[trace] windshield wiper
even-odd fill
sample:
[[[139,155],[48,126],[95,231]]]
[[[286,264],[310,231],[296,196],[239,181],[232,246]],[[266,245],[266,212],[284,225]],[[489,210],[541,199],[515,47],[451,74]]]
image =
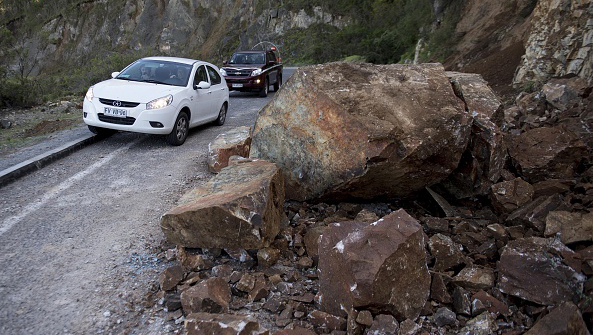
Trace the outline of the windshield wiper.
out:
[[[160,81],[152,79],[145,79],[147,80],[142,80],[142,82],[154,83],[159,84],[163,84],[168,85],[167,83]]]

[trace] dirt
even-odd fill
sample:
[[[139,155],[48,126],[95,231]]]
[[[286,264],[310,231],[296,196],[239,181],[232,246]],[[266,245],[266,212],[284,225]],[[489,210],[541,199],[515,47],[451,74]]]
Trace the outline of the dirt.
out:
[[[10,108],[0,109],[0,121],[8,121],[10,125],[8,129],[0,128],[0,157],[14,152],[25,147],[39,143],[45,140],[48,135],[64,130],[70,129],[83,124],[82,117],[82,107],[80,102],[74,100],[51,103],[30,108]]]

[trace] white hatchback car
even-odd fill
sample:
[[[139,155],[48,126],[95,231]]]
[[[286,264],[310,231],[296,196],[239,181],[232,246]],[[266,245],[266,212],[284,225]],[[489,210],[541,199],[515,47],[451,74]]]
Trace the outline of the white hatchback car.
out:
[[[217,67],[209,63],[191,59],[168,57],[148,57],[136,61],[128,66],[121,72],[114,72],[111,79],[96,84],[88,89],[83,105],[83,119],[91,131],[97,134],[108,134],[118,130],[152,134],[167,135],[167,141],[174,146],[183,144],[190,128],[210,122],[220,125],[224,124],[229,104],[229,93],[225,79],[221,76]]]

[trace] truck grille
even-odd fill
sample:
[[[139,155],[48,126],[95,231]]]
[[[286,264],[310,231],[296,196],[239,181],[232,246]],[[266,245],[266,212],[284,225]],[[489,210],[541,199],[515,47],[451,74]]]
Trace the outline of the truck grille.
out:
[[[104,114],[100,113],[99,112],[98,117],[100,121],[110,123],[124,125],[132,125],[135,123],[136,119],[132,117],[121,118],[119,117],[105,116]]]
[[[236,70],[228,69],[230,70],[226,70],[228,78],[229,77],[243,77],[250,76],[250,75],[253,71],[252,69],[248,69]]]
[[[131,108],[136,107],[141,103],[129,102],[123,101],[119,101],[121,104],[121,106],[117,106],[113,104],[116,100],[107,99],[99,98],[99,101],[103,104],[111,106],[120,107]]]

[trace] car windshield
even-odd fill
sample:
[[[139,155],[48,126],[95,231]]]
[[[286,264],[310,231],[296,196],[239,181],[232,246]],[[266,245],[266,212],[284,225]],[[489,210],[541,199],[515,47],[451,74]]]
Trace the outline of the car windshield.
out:
[[[116,78],[117,79],[162,84],[176,86],[187,86],[192,67],[192,65],[184,64],[175,62],[156,60],[150,60],[142,59],[132,64],[122,71]]]
[[[235,54],[234,54],[229,62],[231,64],[263,64],[265,63],[265,59],[264,54],[260,53],[237,53]]]

